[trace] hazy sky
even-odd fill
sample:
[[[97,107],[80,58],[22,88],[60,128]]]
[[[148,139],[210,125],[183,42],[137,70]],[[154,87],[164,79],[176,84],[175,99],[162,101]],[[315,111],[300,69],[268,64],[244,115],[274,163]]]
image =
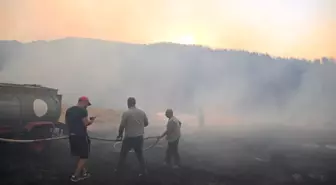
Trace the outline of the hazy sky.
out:
[[[27,41],[45,39],[55,39],[65,37],[86,37],[137,43],[148,43],[165,41],[190,44],[191,43],[204,45],[216,48],[242,49],[251,51],[266,52],[273,55],[311,58],[325,56],[336,57],[336,0],[0,0],[0,39]]]

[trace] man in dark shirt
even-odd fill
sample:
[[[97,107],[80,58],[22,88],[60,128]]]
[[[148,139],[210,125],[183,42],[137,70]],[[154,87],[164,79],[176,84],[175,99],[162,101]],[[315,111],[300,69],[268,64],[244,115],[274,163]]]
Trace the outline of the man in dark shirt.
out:
[[[87,107],[91,105],[91,104],[88,98],[83,96],[78,99],[78,102],[76,106],[73,106],[67,109],[65,117],[66,124],[68,125],[69,131],[69,139],[71,154],[79,158],[78,160],[77,167],[74,173],[71,177],[71,181],[76,182],[84,179],[89,177],[90,175],[85,168],[85,164],[89,156],[90,148],[90,140],[87,133],[87,126],[91,125],[94,121],[95,117],[88,118]]]

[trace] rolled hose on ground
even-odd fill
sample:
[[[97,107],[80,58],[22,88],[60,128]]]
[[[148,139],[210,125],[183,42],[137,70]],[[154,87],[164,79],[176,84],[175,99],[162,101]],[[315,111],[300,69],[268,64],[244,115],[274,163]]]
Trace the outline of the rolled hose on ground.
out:
[[[41,142],[46,141],[57,140],[66,139],[70,137],[68,136],[62,136],[58,137],[54,137],[42,139],[28,140],[10,139],[4,138],[0,138],[0,141],[10,143],[28,143]],[[121,143],[122,143],[122,141],[114,139],[109,139],[93,137],[90,137],[90,139],[100,141],[114,142],[116,143],[112,146],[116,149],[116,146]],[[153,137],[147,137],[143,139],[145,140],[152,139],[156,139],[156,141],[151,145],[143,149],[145,151],[146,151],[154,147],[158,144],[159,140],[157,136],[156,137],[151,136]],[[131,152],[133,152],[132,150]]]

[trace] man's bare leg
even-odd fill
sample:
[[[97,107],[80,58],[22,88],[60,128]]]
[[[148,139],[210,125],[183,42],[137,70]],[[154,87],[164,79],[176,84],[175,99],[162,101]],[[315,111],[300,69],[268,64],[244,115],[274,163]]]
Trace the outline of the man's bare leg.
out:
[[[81,173],[82,174],[84,174],[88,172],[87,167],[86,169],[86,165],[85,165],[82,170]]]
[[[79,177],[80,176],[83,169],[86,169],[84,168],[86,163],[87,159],[79,159],[77,165],[74,175],[77,177]]]

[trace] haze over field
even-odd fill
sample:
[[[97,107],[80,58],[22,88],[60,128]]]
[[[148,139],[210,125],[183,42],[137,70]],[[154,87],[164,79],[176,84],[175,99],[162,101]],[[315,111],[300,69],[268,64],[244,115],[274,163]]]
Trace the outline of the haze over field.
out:
[[[182,135],[179,146],[183,167],[175,170],[162,166],[166,147],[164,139],[157,143],[155,139],[144,140],[144,148],[155,143],[145,154],[149,174],[145,179],[139,178],[135,168],[135,161],[130,158],[125,177],[125,184],[180,184],[184,185],[225,184],[235,185],[258,184],[286,185],[295,184],[336,184],[336,134],[336,59],[336,0],[134,0],[0,0],[0,82],[36,84],[58,89],[63,96],[62,114],[59,121],[64,123],[64,114],[67,107],[76,104],[79,96],[88,96],[93,104],[89,109],[89,116],[98,116],[94,124],[87,128],[93,144],[89,168],[93,175],[87,184],[120,184],[114,182],[118,177],[111,171],[117,164],[120,145],[94,139],[94,137],[113,139],[117,136],[122,111],[126,109],[126,99],[133,95],[137,100],[137,105],[147,113],[150,124],[145,130],[145,136],[159,136],[166,128],[166,119],[163,112],[168,108],[172,108],[176,117],[182,121]],[[7,145],[1,141],[0,172],[1,184],[67,184],[71,169],[75,166],[70,159],[67,139],[52,142],[47,152],[47,157],[20,151],[22,145]],[[199,123],[203,112],[205,123],[202,127]],[[67,128],[62,124],[56,124],[61,128]]]
[[[334,123],[335,117],[336,101],[335,97],[336,91],[336,65],[334,60],[325,58],[313,61],[272,57],[267,55],[242,51],[214,50],[205,47],[180,45],[168,43],[163,43],[148,45],[129,44],[90,39],[70,38],[52,41],[39,41],[25,44],[13,41],[0,41],[1,70],[0,75],[1,81],[20,83],[33,83],[58,88],[64,96],[64,103],[73,104],[80,95],[88,95],[96,107],[119,109],[124,109],[127,96],[136,96],[139,106],[152,114],[159,112],[171,107],[181,114],[195,114],[202,106],[209,122],[218,122],[222,124],[236,122],[263,123],[309,124],[322,125]]]
[[[203,109],[207,123],[225,124],[243,122],[254,123],[265,123],[270,125],[291,124],[311,124],[323,126],[332,124],[335,119],[335,68],[336,46],[336,27],[335,0],[238,0],[178,1],[148,0],[144,1],[86,0],[73,1],[61,0],[57,1],[25,0],[13,1],[5,0],[0,2],[0,40],[0,71],[1,81],[20,83],[35,83],[57,88],[64,94],[64,104],[74,104],[77,97],[84,94],[90,96],[95,106],[103,108],[124,109],[127,96],[135,96],[138,100],[138,105],[154,116],[161,115],[166,108],[171,107],[177,111],[182,119],[194,122],[196,113]]]

